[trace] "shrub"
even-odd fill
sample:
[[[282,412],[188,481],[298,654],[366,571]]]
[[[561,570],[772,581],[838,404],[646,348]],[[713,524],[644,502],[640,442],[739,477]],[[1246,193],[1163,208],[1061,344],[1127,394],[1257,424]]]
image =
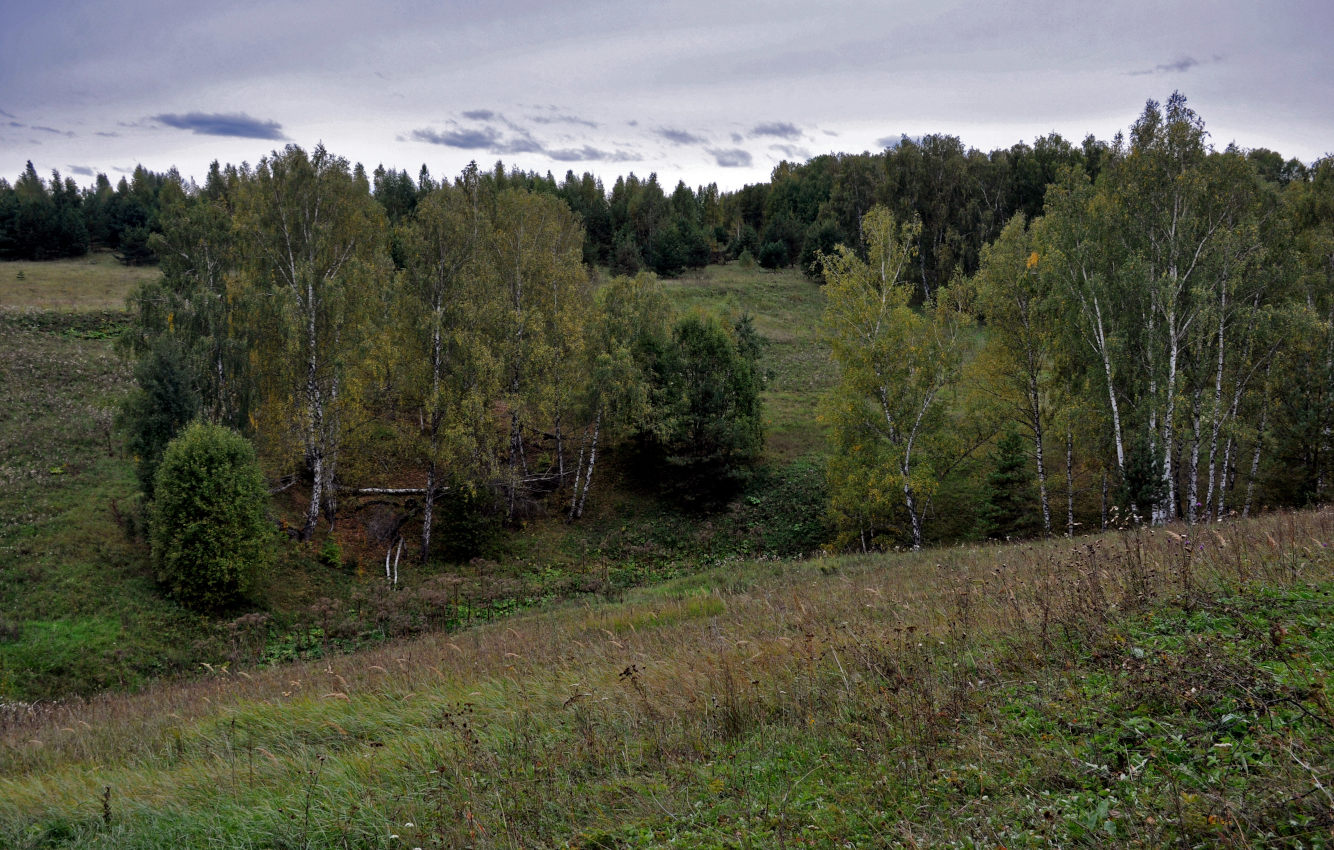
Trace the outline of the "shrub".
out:
[[[773,270],[789,265],[788,252],[787,246],[782,241],[772,241],[764,244],[759,250],[758,259],[760,266],[766,269]]]
[[[157,580],[182,604],[202,611],[228,608],[246,595],[258,573],[272,562],[274,526],[266,518],[267,493],[252,446],[242,435],[221,426],[198,423],[189,426],[167,446],[157,471],[154,501],[150,510],[150,537],[153,566]]]

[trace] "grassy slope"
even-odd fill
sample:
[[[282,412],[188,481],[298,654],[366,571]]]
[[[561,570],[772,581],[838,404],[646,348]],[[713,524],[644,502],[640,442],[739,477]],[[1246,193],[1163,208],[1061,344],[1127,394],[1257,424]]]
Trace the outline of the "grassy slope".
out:
[[[148,678],[180,668],[190,647],[181,635],[201,636],[202,623],[159,599],[146,573],[141,550],[129,543],[115,516],[132,512],[136,488],[129,462],[122,457],[112,428],[115,405],[126,385],[126,367],[104,335],[115,314],[0,313],[0,479],[0,695],[53,693],[140,684]]]
[[[1317,845],[1332,839],[1333,716],[1322,687],[1333,665],[1334,512],[1237,521],[1188,540],[1173,530],[1061,542],[790,563],[751,562],[632,592],[622,603],[572,604],[447,636],[433,636],[362,654],[246,675],[221,672],[210,680],[7,717],[0,738],[0,839],[7,846],[216,847],[650,847],[954,846]]]
[[[0,262],[0,311],[37,311],[84,312],[102,310],[118,311],[123,309],[128,295],[137,283],[157,275],[156,267],[128,267],[118,263],[110,253],[98,252],[81,258],[36,262],[18,261]]]
[[[0,708],[0,846],[661,846],[862,846],[886,843],[984,845],[1306,842],[1331,839],[1331,716],[1322,687],[1334,654],[1329,601],[1334,517],[1327,513],[1275,517],[1213,530],[1196,541],[1151,534],[1001,549],[967,549],[790,564],[740,561],[628,593],[619,604],[588,596],[553,610],[309,663],[243,672],[215,662],[211,677],[90,701]],[[0,684],[24,675],[122,685],[197,659],[222,661],[229,649],[260,658],[293,636],[253,623],[225,636],[158,600],[144,574],[142,552],[125,542],[110,505],[132,496],[130,464],[109,444],[111,403],[124,389],[125,371],[103,338],[114,315],[48,312],[55,303],[0,290],[10,311],[0,315],[0,518]],[[573,529],[539,520],[503,564],[448,578],[485,596],[541,598],[582,580],[590,564],[618,584],[697,569],[723,553],[763,552],[774,529],[801,518],[791,506],[808,488],[783,481],[820,444],[809,415],[829,368],[812,337],[820,293],[797,276],[716,269],[667,285],[681,304],[729,304],[753,312],[770,345],[771,474],[722,516],[674,517],[648,495],[609,486],[595,495],[594,517]],[[368,595],[352,601],[373,613],[385,599]],[[301,586],[284,589],[292,606],[304,598]]]
[[[765,338],[764,361],[767,383],[764,396],[768,458],[781,463],[824,450],[822,433],[816,422],[816,409],[820,394],[832,385],[836,375],[826,347],[818,338],[818,327],[824,308],[823,290],[795,270],[768,272],[757,269],[744,269],[734,265],[708,267],[699,275],[663,282],[666,289],[680,309],[717,309],[753,315],[756,330]]]

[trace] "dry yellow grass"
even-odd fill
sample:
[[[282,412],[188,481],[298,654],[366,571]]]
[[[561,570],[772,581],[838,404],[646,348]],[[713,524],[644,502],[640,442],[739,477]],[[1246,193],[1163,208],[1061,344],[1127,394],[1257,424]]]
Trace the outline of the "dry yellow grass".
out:
[[[15,310],[72,311],[77,312],[123,308],[130,293],[139,282],[157,277],[158,269],[152,266],[131,267],[120,264],[110,253],[98,252],[79,258],[36,262],[28,261],[0,262],[0,309]]]

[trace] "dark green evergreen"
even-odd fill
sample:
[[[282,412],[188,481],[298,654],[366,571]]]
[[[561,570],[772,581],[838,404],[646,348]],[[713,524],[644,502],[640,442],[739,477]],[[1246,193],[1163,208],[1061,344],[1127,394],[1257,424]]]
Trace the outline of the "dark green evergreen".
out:
[[[154,496],[156,473],[165,449],[178,432],[199,414],[201,401],[193,383],[193,375],[185,355],[172,339],[163,337],[137,365],[135,371],[136,388],[126,399],[122,408],[122,424],[127,436],[128,449],[136,460],[138,479],[145,495],[150,501]]]
[[[763,382],[758,363],[762,344],[748,317],[743,316],[729,326],[712,314],[688,314],[675,323],[670,343],[647,353],[652,386],[653,424],[639,438],[645,473],[666,484],[669,492],[684,501],[706,505],[730,495],[746,479],[749,466],[759,457],[764,441],[761,400]]]
[[[992,471],[987,475],[985,495],[979,523],[979,532],[984,537],[1002,539],[1029,537],[1041,531],[1041,521],[1038,506],[1038,496],[1024,440],[1016,430],[1007,430],[1000,436],[992,456]]]

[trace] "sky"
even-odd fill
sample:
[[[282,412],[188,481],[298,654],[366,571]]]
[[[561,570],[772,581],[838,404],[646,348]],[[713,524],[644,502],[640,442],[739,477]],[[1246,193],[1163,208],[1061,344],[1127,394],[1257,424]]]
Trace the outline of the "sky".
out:
[[[657,173],[664,186],[718,184],[723,191],[768,179],[775,165],[824,153],[878,151],[902,137],[946,132],[985,152],[1056,132],[1076,144],[1090,133],[1105,141],[1132,124],[1149,99],[1163,101],[1179,89],[1202,118],[1215,146],[1265,147],[1308,162],[1334,151],[1334,4],[1326,0],[1189,0],[1076,0],[733,2],[726,0],[510,0],[380,1],[217,0],[206,5],[154,0],[6,0],[0,16],[0,176],[13,182],[29,159],[45,178],[55,169],[87,186],[100,171],[115,181],[138,165],[202,180],[210,162],[252,163],[289,144],[325,148],[356,163],[452,177],[473,161],[556,174],[592,172],[610,186],[618,175]]]

